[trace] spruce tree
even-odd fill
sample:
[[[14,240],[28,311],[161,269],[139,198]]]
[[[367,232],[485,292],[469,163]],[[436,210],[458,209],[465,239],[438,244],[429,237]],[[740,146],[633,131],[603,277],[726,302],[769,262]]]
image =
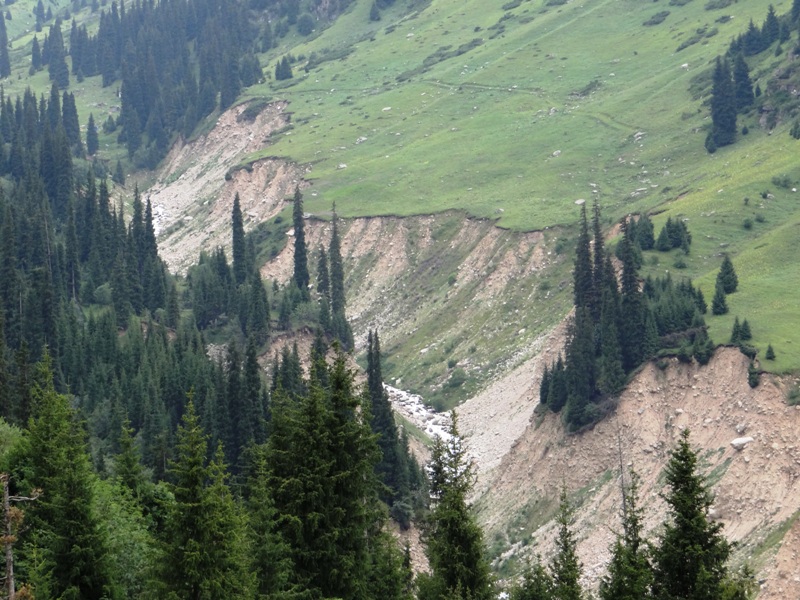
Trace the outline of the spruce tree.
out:
[[[689,430],[684,429],[676,446],[671,453],[666,470],[666,480],[669,489],[665,496],[669,514],[653,556],[654,572],[653,591],[656,598],[722,598],[727,576],[727,561],[731,552],[731,544],[721,535],[722,524],[709,519],[708,510],[714,501],[704,477],[698,471],[698,457],[689,444]]]
[[[647,542],[643,537],[644,518],[643,511],[638,503],[638,475],[631,469],[629,487],[623,487],[622,508],[622,532],[618,536],[611,548],[612,556],[607,573],[601,580],[599,594],[601,600],[643,600],[650,597],[650,588],[653,578],[652,569],[649,559]]]
[[[558,527],[558,532],[556,542],[556,552],[550,568],[553,582],[553,600],[580,600],[584,597],[579,581],[583,569],[577,555],[577,544],[573,531],[571,530],[573,511],[566,494],[566,489],[562,487],[560,499],[559,510],[556,520]]]
[[[655,245],[654,230],[654,226],[647,213],[642,213],[637,221],[636,236],[636,242],[638,243],[641,250],[649,250],[653,249]]]
[[[730,340],[730,344],[738,345],[742,342],[742,338],[741,325],[739,321],[738,316],[736,316],[733,324],[731,336]]]
[[[732,144],[735,140],[737,130],[736,121],[736,98],[729,66],[727,60],[717,57],[712,81],[711,110],[712,127],[706,141],[706,148],[711,152],[722,146]]]
[[[308,259],[305,235],[305,230],[302,195],[298,186],[295,191],[293,202],[294,249],[294,281],[301,294],[302,301],[307,301],[309,298],[309,290],[310,278],[308,266]]]
[[[163,597],[191,600],[211,600],[224,597],[248,597],[251,585],[250,575],[247,569],[247,549],[245,537],[244,522],[227,485],[222,450],[218,449],[213,460],[207,463],[207,436],[201,427],[191,400],[177,430],[176,459],[170,468],[174,482],[170,487],[174,497],[174,503],[169,509],[162,539],[162,556],[159,564]]]
[[[775,352],[771,344],[772,343],[769,343],[765,354],[765,358],[768,360],[775,360],[776,356]]]
[[[4,16],[0,13],[0,78],[5,78],[11,76],[11,69],[8,48],[8,36]]]
[[[522,582],[511,590],[510,595],[510,600],[553,600],[553,582],[552,578],[540,561],[538,555],[533,565],[528,564],[523,573]]]
[[[738,278],[729,255],[725,254],[717,276],[717,282],[720,283],[725,294],[730,294],[735,292],[738,287]]]
[[[752,334],[750,326],[748,320],[745,318],[741,325],[740,336],[741,341],[747,341],[752,339]]]
[[[431,569],[431,576],[418,578],[420,585],[420,598],[449,597],[445,594],[456,594],[476,600],[493,598],[493,588],[488,564],[484,556],[485,550],[482,533],[468,504],[469,494],[474,484],[475,475],[458,429],[456,414],[453,410],[447,439],[435,438],[428,469],[430,485],[431,513],[425,530],[424,539]]]
[[[591,300],[593,284],[593,277],[592,260],[588,225],[585,204],[581,204],[580,229],[577,244],[573,275],[573,285],[574,305],[576,308],[589,308],[591,305]]]
[[[718,279],[715,289],[715,293],[712,302],[712,315],[719,315],[726,314],[728,311],[726,296],[722,283]]]
[[[742,54],[738,53],[734,62],[733,75],[736,105],[737,111],[741,112],[745,111],[753,104],[754,98],[753,86],[749,73],[749,68]]]
[[[87,125],[86,138],[86,144],[87,152],[90,156],[94,156],[97,152],[99,148],[98,132],[94,121],[93,114],[90,113]]]
[[[238,191],[234,198],[231,221],[232,225],[232,250],[233,272],[236,284],[240,285],[244,283],[247,277],[246,254],[246,249],[243,219]]]
[[[98,600],[112,596],[107,543],[94,510],[93,497],[93,479],[83,429],[77,421],[67,397],[57,393],[54,389],[52,363],[46,353],[43,360],[37,367],[32,393],[33,410],[25,442],[24,465],[19,465],[26,471],[26,487],[42,489],[42,497],[27,511],[29,528],[24,539],[28,557],[36,548],[44,562],[52,597]]]

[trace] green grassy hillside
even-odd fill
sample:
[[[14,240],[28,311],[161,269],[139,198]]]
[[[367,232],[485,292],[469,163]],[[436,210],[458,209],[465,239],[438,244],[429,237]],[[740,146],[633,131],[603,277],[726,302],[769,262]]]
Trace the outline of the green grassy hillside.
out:
[[[308,210],[325,210],[334,200],[342,215],[427,214],[457,207],[511,229],[533,230],[575,222],[575,199],[599,196],[608,225],[629,212],[655,211],[657,229],[669,216],[686,218],[695,240],[683,274],[698,278],[709,301],[722,252],[731,253],[740,272],[740,291],[729,299],[730,315],[708,318],[714,340],[726,343],[734,316],[750,318],[757,348],[773,344],[778,358],[762,368],[782,372],[800,367],[795,331],[800,331],[800,316],[794,295],[800,275],[790,244],[800,224],[800,208],[793,188],[800,178],[789,121],[769,132],[759,127],[757,113],[738,118],[751,132],[712,156],[702,147],[709,121],[703,73],[751,19],[762,23],[769,1],[738,3],[717,11],[699,0],[683,5],[600,0],[551,6],[536,0],[509,3],[462,0],[438,0],[413,8],[398,3],[378,24],[368,22],[369,2],[362,2],[313,40],[292,40],[291,52],[297,57],[294,80],[250,88],[249,93],[289,99],[294,125],[264,151],[314,165],[311,176],[316,194],[307,198]],[[769,51],[751,59],[752,77],[762,84],[786,58]],[[673,258],[657,253],[646,262],[651,272],[673,269]],[[307,57],[335,57],[347,55],[303,71]],[[649,26],[642,24],[660,11],[670,11],[662,23]],[[788,174],[790,187],[777,187],[771,180]],[[790,9],[785,1],[775,5],[779,15]]]
[[[431,214],[455,208],[494,221],[501,227],[525,231],[555,227],[566,240],[577,217],[575,199],[599,197],[608,226],[629,212],[652,211],[657,228],[670,216],[686,219],[695,239],[683,273],[699,280],[709,302],[722,251],[732,254],[740,276],[740,291],[729,299],[730,315],[708,318],[714,341],[726,342],[734,316],[747,317],[753,326],[754,344],[762,350],[772,342],[778,359],[761,367],[781,372],[800,369],[800,316],[795,297],[800,269],[792,254],[800,219],[797,193],[791,191],[800,181],[800,166],[795,159],[796,141],[787,134],[792,122],[779,122],[771,133],[758,126],[758,113],[739,118],[751,133],[710,156],[703,147],[708,121],[708,66],[750,22],[762,23],[770,0],[752,0],[714,9],[725,2],[601,0],[571,1],[558,5],[558,0],[397,0],[376,23],[369,20],[371,0],[358,0],[330,26],[302,39],[292,32],[260,60],[269,74],[288,52],[295,58],[294,78],[284,83],[269,79],[244,91],[247,98],[288,99],[294,123],[261,152],[312,165],[312,192],[305,197],[310,212],[328,211],[334,201],[343,216]],[[2,83],[6,95],[20,94],[28,85],[38,94],[48,94],[47,70],[28,76],[35,2],[22,0],[6,7],[14,74]],[[92,111],[98,125],[118,111],[117,87],[101,88],[98,76],[78,82],[71,81],[83,126]],[[766,80],[791,57],[770,50],[750,59],[752,77],[766,89]],[[55,14],[91,24],[96,17],[88,8],[57,1],[49,4]],[[126,153],[115,144],[116,134],[100,134],[101,158],[111,165]],[[673,269],[674,257],[654,253],[646,261],[645,273]],[[789,11],[789,1],[774,3],[778,15]],[[662,12],[670,13],[658,24],[644,25]],[[798,44],[796,31],[785,49]],[[772,182],[783,176],[782,188]]]

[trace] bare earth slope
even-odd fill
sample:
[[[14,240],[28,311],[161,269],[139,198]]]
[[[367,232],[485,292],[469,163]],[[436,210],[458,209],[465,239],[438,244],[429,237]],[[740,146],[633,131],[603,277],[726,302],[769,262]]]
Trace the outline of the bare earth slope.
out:
[[[800,598],[797,556],[800,551],[800,481],[800,410],[786,405],[784,389],[767,375],[755,390],[747,386],[747,359],[734,348],[719,349],[709,366],[685,365],[671,359],[645,366],[622,396],[615,414],[583,434],[566,436],[557,415],[535,413],[542,368],[553,361],[563,346],[564,326],[551,327],[569,303],[568,259],[554,251],[556,236],[548,232],[519,233],[501,230],[489,222],[448,214],[401,219],[390,217],[343,220],[341,224],[349,294],[348,312],[360,347],[369,328],[379,327],[390,384],[426,394],[446,392],[465,401],[459,406],[460,424],[480,473],[474,501],[498,566],[537,551],[546,557],[552,546],[554,503],[563,484],[578,507],[576,528],[587,584],[595,586],[604,569],[617,518],[620,460],[635,467],[642,477],[642,492],[650,529],[662,521],[662,469],[680,428],[688,427],[716,493],[715,516],[723,521],[727,535],[740,543],[737,558],[748,558],[763,581],[760,599]],[[239,119],[243,106],[224,113],[211,133],[173,149],[149,194],[159,223],[161,252],[173,270],[183,271],[203,249],[229,245],[229,219],[234,192],[240,193],[246,229],[282,211],[306,169],[279,159],[262,159],[248,169],[230,170],[268,142],[269,133],[287,124],[284,104],[269,105],[252,123]],[[281,253],[261,268],[264,276],[284,284],[292,275],[293,246],[289,243]],[[330,242],[330,221],[313,218],[305,222],[313,266],[318,248]],[[730,447],[731,439],[750,435],[754,441],[740,452]],[[464,371],[468,380],[460,387],[448,387],[457,368]]]
[[[217,246],[230,247],[230,219],[234,196],[238,191],[246,230],[274,216],[284,208],[284,202],[302,182],[303,168],[282,159],[264,159],[237,170],[230,170],[249,154],[267,146],[269,135],[289,123],[285,103],[277,102],[269,105],[251,121],[241,117],[245,105],[234,107],[220,116],[216,125],[210,132],[188,142],[176,144],[158,172],[156,182],[148,191],[152,204],[159,235],[159,247],[161,255],[173,271],[182,272],[197,259],[201,249],[210,250]]]
[[[642,501],[648,512],[648,527],[653,530],[662,520],[663,504],[658,495],[663,491],[662,472],[669,452],[682,428],[690,428],[692,444],[699,450],[702,468],[715,486],[714,516],[724,523],[726,536],[739,543],[737,558],[748,558],[764,581],[760,598],[800,598],[795,558],[800,547],[796,523],[784,540],[776,560],[771,559],[781,537],[768,538],[782,524],[791,522],[800,509],[800,409],[786,405],[783,393],[769,377],[763,375],[761,385],[751,390],[746,379],[748,359],[735,348],[720,348],[708,366],[685,365],[672,358],[663,369],[648,363],[622,396],[616,413],[587,432],[566,437],[556,414],[535,418],[497,468],[483,474],[479,505],[480,517],[490,535],[498,536],[513,546],[506,559],[516,552],[524,556],[533,550],[546,556],[551,548],[554,528],[545,515],[552,511],[561,486],[566,486],[578,506],[575,525],[587,584],[595,585],[604,571],[613,529],[618,526],[620,451],[625,468],[632,465],[642,477]],[[755,440],[740,451],[731,447],[731,440],[747,436]],[[521,410],[518,406],[499,405],[494,410]],[[471,411],[469,401],[462,410]]]

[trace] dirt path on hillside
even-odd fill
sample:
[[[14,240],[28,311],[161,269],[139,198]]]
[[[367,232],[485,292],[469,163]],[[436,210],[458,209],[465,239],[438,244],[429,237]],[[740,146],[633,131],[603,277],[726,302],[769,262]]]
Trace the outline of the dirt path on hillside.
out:
[[[241,118],[246,106],[240,105],[225,112],[211,131],[190,142],[176,144],[157,173],[156,182],[146,193],[152,202],[160,253],[172,271],[183,272],[196,261],[201,250],[209,251],[218,246],[230,248],[230,219],[234,196],[238,191],[246,230],[273,217],[283,209],[285,201],[292,196],[296,187],[303,185],[304,168],[282,159],[267,158],[237,170],[231,170],[250,154],[268,146],[271,133],[286,126],[289,122],[285,101],[270,104],[252,121]]]

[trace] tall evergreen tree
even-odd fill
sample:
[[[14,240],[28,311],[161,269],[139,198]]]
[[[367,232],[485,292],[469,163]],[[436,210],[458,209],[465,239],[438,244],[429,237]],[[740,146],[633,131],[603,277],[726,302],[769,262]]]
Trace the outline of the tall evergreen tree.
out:
[[[305,229],[302,194],[298,186],[295,191],[293,202],[294,249],[294,281],[297,287],[300,291],[302,300],[306,302],[309,298],[309,290],[310,278],[308,266],[308,259],[305,235]]]
[[[712,315],[720,315],[725,314],[729,311],[727,304],[725,291],[722,283],[718,281],[715,287],[715,293],[712,302]]]
[[[573,274],[574,287],[573,291],[574,295],[574,306],[577,308],[590,308],[593,284],[592,273],[593,274],[589,232],[585,204],[581,204],[580,229],[576,250],[576,255]]]
[[[708,510],[713,502],[713,498],[702,475],[698,473],[698,457],[689,444],[689,431],[684,429],[676,447],[671,453],[666,470],[666,479],[669,490],[665,497],[670,512],[653,557],[655,572],[653,591],[656,598],[685,598],[690,599],[723,598],[723,587],[728,574],[726,564],[731,552],[731,546],[723,536],[721,523],[710,520]]]
[[[86,138],[86,148],[89,155],[94,156],[97,152],[99,148],[98,132],[94,121],[93,114],[90,113],[87,125]]]
[[[171,487],[175,503],[170,507],[162,540],[162,557],[159,564],[162,574],[163,597],[191,600],[211,600],[226,597],[248,597],[252,585],[247,567],[247,549],[243,519],[227,486],[222,452],[219,448],[212,462],[207,462],[207,438],[194,411],[194,404],[190,401],[177,432],[177,458],[170,468],[175,482]]]
[[[27,487],[42,489],[42,497],[29,509],[29,529],[23,541],[27,557],[36,551],[45,563],[44,572],[53,597],[95,600],[106,598],[112,595],[107,546],[93,503],[93,478],[82,427],[78,423],[66,397],[57,393],[54,388],[52,365],[49,357],[47,353],[37,368],[32,393],[34,407],[26,438],[24,464]]]
[[[618,536],[611,548],[612,556],[606,576],[601,580],[599,592],[601,600],[644,600],[651,597],[650,592],[653,576],[648,554],[647,542],[643,537],[644,518],[643,511],[638,503],[638,475],[631,469],[630,474],[630,482],[627,488],[623,484],[622,505],[622,532]]]
[[[754,98],[753,86],[749,73],[749,68],[741,52],[735,58],[733,70],[733,77],[736,106],[737,111],[742,112],[748,109],[753,104]]]
[[[738,285],[738,278],[731,260],[728,254],[725,254],[717,276],[717,281],[722,287],[725,294],[730,294],[736,292]]]
[[[574,534],[571,529],[573,511],[566,494],[566,489],[562,489],[560,499],[559,510],[556,520],[558,527],[558,535],[556,541],[556,552],[551,565],[551,571],[553,583],[553,600],[581,600],[583,595],[579,580],[581,575],[582,567],[577,555],[577,544]]]
[[[0,78],[5,78],[11,76],[11,70],[8,46],[8,36],[4,17],[0,19]]]
[[[711,98],[711,112],[712,126],[706,141],[706,147],[711,153],[720,147],[731,144],[735,141],[736,131],[736,98],[729,65],[726,59],[718,57],[713,71]]]
[[[243,218],[238,191],[235,195],[232,212],[232,250],[233,272],[236,284],[240,285],[244,283],[247,276],[245,235],[244,231]]]
[[[476,600],[493,598],[493,587],[488,564],[484,556],[485,550],[482,534],[468,503],[468,496],[474,484],[475,476],[458,429],[456,413],[452,411],[447,439],[435,438],[428,469],[432,507],[424,538],[432,573],[430,577],[419,577],[419,597],[424,600],[447,597],[451,594]]]

